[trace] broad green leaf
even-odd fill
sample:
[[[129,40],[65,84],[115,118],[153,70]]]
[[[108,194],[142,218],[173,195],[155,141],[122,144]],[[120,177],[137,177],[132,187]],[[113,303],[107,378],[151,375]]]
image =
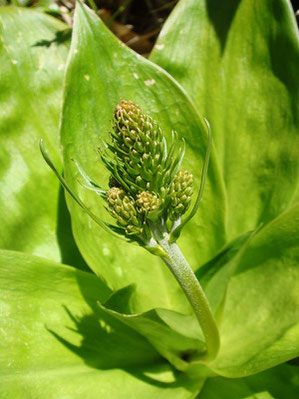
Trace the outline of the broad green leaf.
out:
[[[217,373],[230,377],[238,377],[253,374],[296,357],[299,353],[299,247],[298,243],[299,231],[299,203],[267,225],[251,239],[238,260],[236,269],[233,276],[228,284],[220,328],[221,346],[218,358],[209,365]]]
[[[185,161],[183,167],[193,172],[198,186],[207,143],[207,134],[204,128],[204,122],[185,93],[171,77],[161,69],[130,50],[115,38],[98,17],[85,6],[78,2],[75,18],[72,42],[66,75],[61,134],[63,148],[66,180],[86,205],[103,220],[108,217],[102,200],[94,194],[81,186],[79,173],[75,166],[74,159],[82,167],[91,178],[101,186],[107,187],[109,175],[97,154],[97,148],[108,136],[114,109],[122,97],[134,101],[159,122],[168,140],[173,129],[186,140],[187,147]],[[160,260],[147,253],[141,248],[123,243],[101,230],[70,199],[68,203],[72,217],[75,238],[81,251],[91,268],[104,279],[113,291],[136,282],[137,291],[134,311],[139,313],[154,307],[174,308],[178,311],[185,312],[188,306],[175,280]],[[225,203],[215,153],[213,149],[205,192],[199,213],[184,231],[180,244],[194,270],[211,257],[225,243]]]
[[[147,341],[138,334],[99,309],[96,304],[97,300],[103,301],[109,294],[109,289],[95,276],[64,265],[54,263],[26,254],[1,250],[0,255],[1,318],[0,341],[0,398],[29,399],[86,398],[91,399],[132,398],[165,398],[192,399],[199,390],[203,382],[192,380],[182,374],[176,374],[157,353]]]
[[[198,395],[197,399],[271,399],[297,399],[299,390],[299,380],[298,367],[285,365],[281,365],[276,367],[255,375],[239,379],[231,379],[219,377],[208,379],[199,395]]]
[[[188,367],[188,363],[184,358],[196,351],[204,349],[204,340],[196,318],[192,315],[184,315],[174,311],[165,309],[155,309],[139,314],[132,314],[131,307],[131,298],[135,288],[134,286],[128,286],[112,294],[104,304],[99,304],[102,310],[115,317],[144,336],[157,350],[160,354],[164,357],[179,370],[186,371]]]
[[[227,193],[228,207],[228,220],[227,229],[229,240],[256,227],[261,223],[267,223],[289,207],[298,197],[298,136],[296,132],[298,121],[298,34],[295,20],[289,1],[285,0],[228,0],[220,2],[213,0],[181,0],[165,24],[150,59],[168,71],[187,91],[200,111],[210,122],[214,136]]]
[[[68,50],[68,43],[63,41],[63,33],[67,27],[59,21],[36,11],[13,7],[0,7],[0,62],[1,66],[0,89],[0,135],[1,139],[0,154],[0,248],[22,251],[83,267],[83,262],[72,238],[68,212],[65,205],[63,191],[59,189],[59,183],[44,162],[39,151],[39,141],[42,136],[53,151],[56,162],[60,163],[58,152],[58,129],[64,68]]]
[[[249,232],[242,235],[228,244],[209,262],[204,265],[197,271],[196,275],[201,284],[204,289],[212,309],[216,313],[220,323],[222,307],[225,295],[230,278],[234,275],[238,264],[238,261],[246,248],[250,242],[252,237],[256,234],[256,230],[252,232]]]

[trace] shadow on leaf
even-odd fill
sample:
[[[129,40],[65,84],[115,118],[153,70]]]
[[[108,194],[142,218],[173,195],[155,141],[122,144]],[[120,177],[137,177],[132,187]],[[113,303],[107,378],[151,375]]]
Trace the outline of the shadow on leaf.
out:
[[[70,28],[68,28],[66,29],[61,31],[57,31],[54,38],[50,40],[46,40],[46,39],[39,41],[32,45],[32,47],[49,47],[53,44],[62,44],[69,40],[70,40],[72,31]]]
[[[118,368],[149,384],[164,388],[175,388],[181,386],[183,380],[190,384],[188,376],[174,370],[169,365],[144,338],[131,329],[99,310],[94,313],[88,314],[81,316],[76,316],[64,305],[65,311],[74,325],[73,329],[67,326],[67,330],[75,333],[81,335],[81,341],[79,345],[72,342],[56,332],[47,327],[47,329],[58,341],[78,356],[82,358],[87,365],[93,368],[105,370]]]
[[[58,202],[57,223],[56,234],[61,256],[61,261],[65,264],[70,265],[84,271],[90,272],[90,268],[88,266],[85,262],[81,254],[78,249],[72,234],[71,220],[69,212],[66,204],[64,190],[60,185],[59,191]]]
[[[212,0],[207,2],[207,8],[208,16],[213,25],[219,41],[221,46],[221,52],[223,53],[225,48],[227,36],[234,17],[238,8],[239,4],[241,0],[237,0],[234,2],[220,2],[217,0]]]

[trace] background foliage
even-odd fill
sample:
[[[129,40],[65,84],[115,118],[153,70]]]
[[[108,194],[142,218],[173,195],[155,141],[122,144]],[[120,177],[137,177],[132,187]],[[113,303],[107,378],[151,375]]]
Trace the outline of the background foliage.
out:
[[[288,1],[251,2],[245,0],[217,3],[180,0],[164,27],[148,61],[122,45],[96,16],[80,4],[77,9],[69,48],[70,28],[42,11],[15,7],[0,7],[1,108],[0,191],[1,211],[0,242],[1,316],[1,396],[7,398],[110,397],[163,397],[194,398],[200,390],[206,375],[213,373],[242,379],[208,378],[198,398],[260,398],[295,398],[299,384],[297,367],[284,364],[270,368],[298,356],[298,223],[296,134],[298,85],[294,68],[298,60],[298,40],[295,22]],[[156,333],[162,345],[169,342],[169,329],[188,346],[197,333],[189,320],[187,330],[178,312],[188,313],[189,307],[169,272],[142,249],[122,244],[99,229],[69,200],[72,227],[62,190],[39,154],[38,141],[42,136],[56,164],[62,169],[62,154],[66,178],[88,205],[101,215],[102,204],[97,196],[81,188],[72,158],[78,160],[95,180],[105,184],[107,178],[95,150],[109,129],[113,109],[121,96],[134,100],[159,121],[168,138],[173,128],[187,141],[186,167],[199,177],[206,143],[200,112],[209,119],[214,133],[215,141],[203,203],[195,221],[184,232],[180,245],[203,285],[220,324],[222,345],[219,357],[195,378],[177,371],[161,357],[161,347],[150,339]],[[158,319],[140,317],[147,327],[136,331],[135,325],[121,322],[124,313],[145,312],[155,307],[169,310],[155,309]],[[112,292],[133,283],[137,287],[124,297],[122,290],[110,304],[111,312],[97,306],[96,301],[106,302]],[[61,6],[55,13],[62,19]],[[60,117],[61,145],[58,134]],[[64,95],[62,90],[65,68]]]

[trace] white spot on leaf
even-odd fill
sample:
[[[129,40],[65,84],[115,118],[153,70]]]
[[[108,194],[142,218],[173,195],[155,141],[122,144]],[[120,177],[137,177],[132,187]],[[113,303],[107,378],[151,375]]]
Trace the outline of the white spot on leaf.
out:
[[[110,255],[111,253],[110,249],[107,247],[103,247],[103,248],[102,252],[105,257],[106,255],[106,257]]]
[[[90,80],[90,76],[88,75],[84,75],[84,77],[88,82]]]
[[[139,77],[137,73],[135,72],[134,71],[133,75],[135,79],[139,79]]]
[[[11,61],[15,66],[18,62],[18,61],[13,59]]]
[[[163,49],[165,45],[163,44],[158,44],[154,47],[158,50],[162,50]]]
[[[155,84],[156,83],[155,79],[148,79],[150,80],[145,80],[144,82],[146,86],[151,86]]]

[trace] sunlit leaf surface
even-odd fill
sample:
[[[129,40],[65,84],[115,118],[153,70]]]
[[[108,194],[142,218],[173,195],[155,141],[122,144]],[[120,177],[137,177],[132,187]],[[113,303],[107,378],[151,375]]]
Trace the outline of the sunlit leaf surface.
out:
[[[92,399],[131,398],[133,391],[137,398],[165,398],[192,399],[201,385],[201,381],[193,381],[181,374],[174,373],[170,367],[157,353],[146,340],[123,324],[102,312],[96,305],[96,300],[104,300],[110,294],[106,286],[94,275],[29,255],[10,251],[0,251],[1,316],[0,345],[0,398],[29,399],[85,398]]]
[[[67,27],[56,19],[45,15],[40,12],[12,7],[0,7],[0,62],[1,66],[0,87],[0,174],[1,178],[0,193],[0,247],[8,249],[24,251],[51,259],[83,267],[84,264],[75,246],[71,233],[69,217],[64,200],[64,194],[58,182],[41,157],[38,146],[39,140],[42,136],[51,148],[58,165],[60,162],[58,152],[59,115],[62,97],[62,85],[70,32]]]
[[[299,249],[298,241],[299,233],[299,205],[293,207],[270,223],[252,238],[237,261],[236,270],[228,285],[222,312],[222,319],[220,324],[221,342],[221,349],[218,357],[210,366],[221,374],[231,377],[237,377],[252,374],[274,366],[298,356],[299,352]]]
[[[298,31],[290,2],[286,0],[228,0],[220,2],[216,0],[181,0],[164,26],[150,59],[167,70],[187,91],[200,111],[210,121],[226,188],[228,208],[227,231],[230,239],[271,220],[287,208],[298,199],[298,147],[299,143],[297,130],[298,122],[298,64],[299,60]]]
[[[298,368],[295,366],[282,365],[261,373],[248,377],[240,379],[236,379],[222,378],[218,377],[209,379],[205,384],[203,389],[198,396],[197,399],[266,399],[297,399],[298,395],[299,385]]]
[[[222,348],[217,358],[201,371],[209,375],[214,372],[225,377],[209,378],[199,395],[204,378],[191,378],[174,370],[165,359],[180,367],[188,358],[183,352],[202,344],[202,338],[182,292],[162,262],[142,249],[119,241],[98,228],[69,197],[75,239],[86,261],[99,277],[61,264],[66,263],[83,268],[87,267],[75,246],[62,190],[38,152],[38,143],[41,136],[54,164],[60,168],[58,126],[62,88],[70,31],[64,24],[39,12],[11,7],[0,7],[0,56],[1,64],[0,97],[1,135],[0,160],[0,247],[28,253],[0,250],[0,397],[18,399],[144,398],[213,399],[296,399],[299,387],[297,366],[282,365],[270,368],[299,355],[298,238],[297,174],[298,164],[296,133],[298,81],[295,68],[298,62],[297,28],[287,0],[265,2],[246,0],[209,1],[181,0],[164,27],[151,59],[165,70],[132,52],[115,38],[96,15],[80,3],[77,8],[65,83],[61,127],[61,140],[67,182],[92,211],[111,222],[100,198],[83,187],[75,161],[101,186],[107,187],[109,175],[101,163],[97,149],[107,137],[114,108],[121,97],[133,100],[159,122],[169,142],[172,129],[187,141],[184,167],[194,174],[197,189],[207,143],[207,137],[201,113],[209,120],[215,138],[207,184],[198,216],[185,229],[179,243],[204,287],[220,326]],[[136,288],[128,296],[113,292],[134,283]],[[133,313],[148,311],[132,317]]]

